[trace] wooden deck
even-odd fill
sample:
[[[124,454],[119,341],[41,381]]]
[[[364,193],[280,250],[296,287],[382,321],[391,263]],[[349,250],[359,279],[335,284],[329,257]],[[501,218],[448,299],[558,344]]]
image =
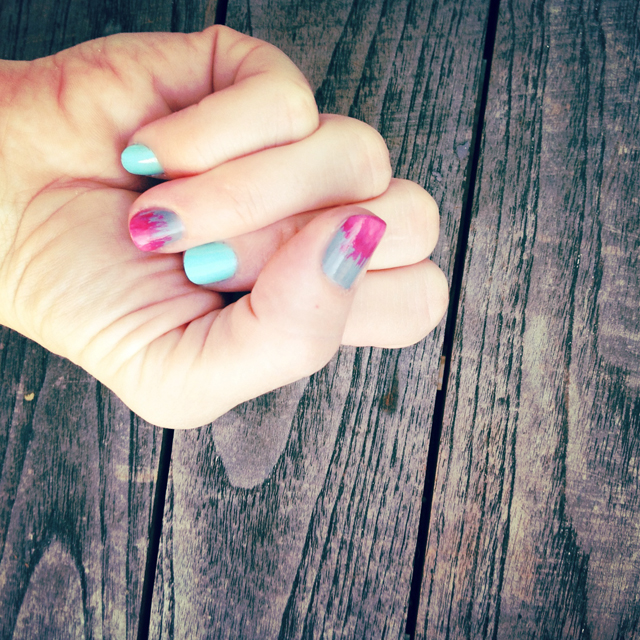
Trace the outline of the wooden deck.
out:
[[[441,207],[441,238],[434,256],[453,287],[449,317],[424,342],[404,350],[344,349],[315,376],[239,407],[210,427],[190,432],[162,433],[131,414],[114,395],[82,371],[9,330],[0,327],[0,638],[307,639],[640,639],[640,3],[634,0],[480,0],[230,0],[217,19],[283,48],[310,78],[321,111],[357,116],[379,129],[390,147],[395,176],[416,180],[433,194]],[[28,60],[98,36],[120,31],[197,30],[214,21],[217,6],[204,0],[91,1],[4,0],[0,6],[0,56]]]

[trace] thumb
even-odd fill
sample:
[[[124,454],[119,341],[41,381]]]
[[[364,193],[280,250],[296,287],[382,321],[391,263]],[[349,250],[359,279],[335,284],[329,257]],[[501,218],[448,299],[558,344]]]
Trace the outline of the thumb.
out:
[[[193,344],[192,365],[183,379],[179,396],[155,393],[153,416],[143,416],[161,426],[184,428],[196,427],[210,422],[240,403],[314,373],[329,361],[340,345],[349,312],[363,273],[386,228],[384,221],[356,205],[334,209],[317,217],[281,248],[264,267],[251,293],[223,309],[208,326],[200,341],[190,328],[184,334],[190,334]],[[203,323],[194,320],[194,330]]]
[[[327,363],[339,347],[360,276],[383,235],[386,225],[381,219],[358,207],[342,207],[317,218],[278,251],[262,271],[251,293],[232,305],[219,316],[217,329],[226,333],[225,352],[217,355],[227,361],[216,367],[228,373],[233,365],[240,377],[232,392],[236,394],[234,404],[292,382],[315,372]],[[220,345],[219,339],[214,338],[215,344]]]

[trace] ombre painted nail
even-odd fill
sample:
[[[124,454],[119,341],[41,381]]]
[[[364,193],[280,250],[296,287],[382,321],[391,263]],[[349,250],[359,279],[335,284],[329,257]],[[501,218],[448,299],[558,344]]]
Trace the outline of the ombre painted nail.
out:
[[[386,223],[378,217],[371,215],[355,215],[348,218],[336,233],[328,247],[323,259],[322,266],[324,273],[333,281],[344,289],[349,289],[363,269],[381,240],[386,228]]]
[[[154,251],[161,248],[167,244],[182,238],[184,227],[179,217],[170,210],[151,209],[138,212],[130,219],[129,228],[131,237],[135,245],[143,251]]]
[[[235,274],[238,262],[236,254],[229,245],[219,242],[214,242],[189,249],[184,253],[183,263],[185,272],[189,280],[195,284],[202,285],[215,283],[231,277]]]
[[[121,155],[121,162],[126,171],[135,175],[152,176],[162,174],[163,170],[154,153],[146,146],[139,144],[134,144],[125,148]]]

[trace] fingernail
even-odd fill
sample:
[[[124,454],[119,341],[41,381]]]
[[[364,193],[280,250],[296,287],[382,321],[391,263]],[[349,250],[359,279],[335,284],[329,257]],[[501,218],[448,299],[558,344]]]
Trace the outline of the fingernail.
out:
[[[121,155],[121,162],[126,171],[136,175],[151,176],[163,173],[163,169],[151,149],[141,144],[134,144],[125,148]]]
[[[180,239],[183,235],[184,227],[179,217],[170,210],[150,210],[139,211],[130,219],[129,228],[131,237],[135,245],[143,251],[155,251],[169,243]]]
[[[210,284],[224,280],[234,275],[236,271],[238,262],[236,254],[229,245],[219,242],[215,242],[188,249],[184,255],[183,262],[185,273],[190,281],[199,285]]]
[[[386,228],[386,223],[378,217],[371,215],[355,215],[348,218],[342,225],[333,238],[325,254],[322,264],[323,271],[329,278],[344,289],[349,289],[366,264],[381,240]]]

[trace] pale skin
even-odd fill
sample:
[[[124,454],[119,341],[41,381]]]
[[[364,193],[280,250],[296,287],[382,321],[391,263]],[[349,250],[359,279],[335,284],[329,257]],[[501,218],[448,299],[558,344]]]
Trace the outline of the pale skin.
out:
[[[397,348],[420,341],[441,319],[447,306],[447,280],[429,257],[438,238],[438,207],[419,185],[391,178],[388,152],[379,134],[366,124],[340,116],[319,116],[310,90],[300,71],[276,48],[221,26],[196,34],[126,34],[88,42],[50,57],[30,62],[0,62],[0,192],[3,225],[0,229],[0,322],[78,364],[117,393],[128,406],[151,423],[168,428],[190,428],[209,423],[239,403],[313,373],[325,365],[341,344]],[[322,258],[334,234],[349,215],[370,212],[383,219],[388,227],[367,268],[348,291],[338,286],[322,272]],[[224,239],[239,257],[235,276],[205,288],[188,282],[182,267],[182,252],[194,246]],[[143,208],[166,206],[179,216],[186,229],[181,239],[149,253],[136,248],[129,235],[128,220]],[[159,183],[125,172],[119,154],[132,142],[152,148],[164,170],[166,180]],[[251,291],[232,304],[222,292]]]

